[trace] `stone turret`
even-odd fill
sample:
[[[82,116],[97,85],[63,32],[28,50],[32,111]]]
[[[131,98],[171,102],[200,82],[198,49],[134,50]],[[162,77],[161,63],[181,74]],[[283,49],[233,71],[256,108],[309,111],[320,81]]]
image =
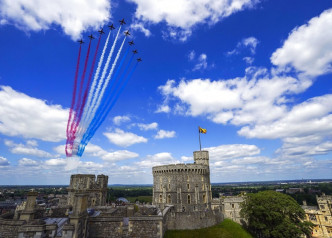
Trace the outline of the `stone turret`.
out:
[[[195,163],[197,164],[201,164],[209,166],[209,152],[207,151],[194,151],[193,154]]]
[[[27,199],[25,208],[22,212],[20,216],[20,220],[30,221],[34,219],[34,215],[36,206],[36,199],[38,195],[38,193],[36,192],[29,192],[27,195]]]

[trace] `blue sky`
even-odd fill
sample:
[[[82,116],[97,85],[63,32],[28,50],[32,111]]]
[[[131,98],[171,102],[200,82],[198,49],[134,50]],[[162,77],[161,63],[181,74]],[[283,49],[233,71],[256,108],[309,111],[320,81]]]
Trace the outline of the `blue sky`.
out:
[[[152,184],[151,168],[155,165],[192,162],[192,152],[199,149],[197,126],[207,128],[207,134],[201,135],[202,147],[210,151],[211,181],[217,182],[331,178],[332,122],[332,3],[328,0],[295,0],[291,1],[281,0],[199,0],[155,1],[143,0],[115,1],[101,0],[96,3],[86,0],[82,1],[46,2],[38,0],[20,1],[0,0],[0,184],[67,184],[71,173],[103,173],[109,175],[109,184]],[[66,128],[71,101],[77,56],[79,45],[76,41],[81,38],[88,42],[87,34],[95,34],[102,26],[108,34],[107,25],[112,22],[118,27],[118,20],[126,18],[125,29],[129,29],[143,63],[139,64],[119,99],[105,121],[90,142],[81,158],[66,158],[64,151]],[[83,44],[82,55],[86,54],[88,44]],[[92,49],[96,48],[96,39],[92,44]]]

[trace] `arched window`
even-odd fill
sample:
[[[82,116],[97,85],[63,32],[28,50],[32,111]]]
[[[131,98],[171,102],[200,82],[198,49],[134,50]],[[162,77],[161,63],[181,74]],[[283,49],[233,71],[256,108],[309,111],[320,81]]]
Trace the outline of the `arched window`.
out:
[[[172,203],[171,199],[171,195],[169,194],[167,198],[167,203],[170,204]]]
[[[187,203],[190,204],[191,202],[191,197],[188,193],[187,198]]]
[[[207,195],[203,194],[203,202],[206,203],[207,201],[206,200],[206,196]]]
[[[162,203],[162,194],[160,194],[159,199],[159,203]]]
[[[168,185],[168,189],[172,188],[171,187],[170,182]]]
[[[188,191],[190,188],[190,184],[188,182],[187,187]]]

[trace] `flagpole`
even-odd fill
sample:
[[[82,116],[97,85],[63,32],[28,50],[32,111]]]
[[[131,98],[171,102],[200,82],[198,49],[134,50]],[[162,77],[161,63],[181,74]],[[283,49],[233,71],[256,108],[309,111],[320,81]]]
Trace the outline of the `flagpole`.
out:
[[[201,146],[200,133],[200,129],[198,130],[199,132],[199,140],[200,150],[201,152]]]

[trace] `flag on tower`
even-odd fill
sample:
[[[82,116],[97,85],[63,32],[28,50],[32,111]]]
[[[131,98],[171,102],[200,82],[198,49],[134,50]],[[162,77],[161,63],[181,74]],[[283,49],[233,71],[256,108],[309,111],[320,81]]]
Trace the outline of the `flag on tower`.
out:
[[[199,128],[199,133],[201,133],[206,134],[207,130],[200,127]]]

